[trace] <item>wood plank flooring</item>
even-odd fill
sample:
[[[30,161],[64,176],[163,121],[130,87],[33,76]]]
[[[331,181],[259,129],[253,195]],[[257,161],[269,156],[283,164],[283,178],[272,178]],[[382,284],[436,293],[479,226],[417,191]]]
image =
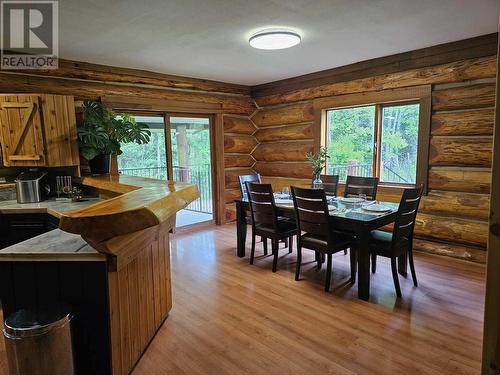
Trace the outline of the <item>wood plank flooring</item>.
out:
[[[372,275],[372,296],[369,302],[357,300],[357,287],[349,284],[349,257],[340,253],[334,256],[333,292],[323,292],[325,270],[315,271],[312,252],[305,251],[302,279],[298,282],[294,281],[295,254],[281,248],[277,274],[271,272],[272,257],[262,257],[262,247],[258,243],[256,263],[252,266],[248,264],[248,258],[240,259],[235,256],[236,237],[234,224],[220,227],[206,227],[197,231],[179,232],[172,236],[173,307],[169,317],[134,370],[133,375],[172,374],[474,374],[479,374],[481,353],[484,289],[484,266],[448,258],[422,254],[416,254],[416,267],[420,285],[414,289],[410,278],[401,280],[403,299],[396,299],[387,259],[379,259],[376,275]],[[0,375],[5,367],[0,343]]]

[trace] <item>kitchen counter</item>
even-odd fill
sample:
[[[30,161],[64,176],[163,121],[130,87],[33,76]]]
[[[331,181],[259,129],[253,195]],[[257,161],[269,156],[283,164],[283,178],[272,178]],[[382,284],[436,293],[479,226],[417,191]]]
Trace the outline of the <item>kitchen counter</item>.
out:
[[[80,236],[64,232],[58,228],[17,244],[5,248],[0,251],[0,261],[101,261],[106,261],[106,257],[98,252],[85,242]]]
[[[79,202],[59,202],[54,199],[45,200],[39,203],[27,203],[21,204],[14,200],[0,201],[0,214],[19,213],[47,213],[55,217],[60,218],[65,213],[87,207],[102,200],[99,198],[86,198]]]
[[[199,196],[197,187],[190,184],[128,176],[83,177],[80,183],[91,188],[101,196],[113,196],[109,199],[90,199],[84,202],[63,203],[52,200],[34,204],[19,204],[15,201],[0,202],[0,212],[4,217],[8,214],[47,213],[59,218],[59,228],[0,250],[0,297],[5,316],[21,309],[37,310],[45,303],[62,302],[72,306],[76,324],[72,331],[76,353],[75,364],[78,373],[91,373],[121,375],[129,374],[167,317],[172,305],[169,235],[175,223],[175,215]]]

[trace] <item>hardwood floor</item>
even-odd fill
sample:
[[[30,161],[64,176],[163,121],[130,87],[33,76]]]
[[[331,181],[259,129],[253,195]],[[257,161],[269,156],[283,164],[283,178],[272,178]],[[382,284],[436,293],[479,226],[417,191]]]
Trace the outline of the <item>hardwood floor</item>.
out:
[[[377,273],[372,276],[372,299],[368,302],[357,300],[357,288],[349,284],[349,257],[339,253],[334,256],[333,293],[324,293],[323,286],[325,271],[315,271],[312,252],[305,251],[305,264],[300,282],[294,281],[295,254],[282,249],[276,275],[271,272],[272,257],[258,257],[252,267],[248,263],[248,258],[240,259],[235,256],[235,226],[210,227],[197,233],[177,233],[172,240],[173,308],[169,317],[134,371],[134,375],[157,374],[314,374],[322,373],[343,374],[389,374],[398,373],[417,374],[478,374],[480,369],[484,289],[484,266],[447,258],[417,254],[416,265],[420,286],[414,289],[411,278],[401,280],[403,299],[396,301],[388,260],[380,258]],[[261,245],[255,253],[262,255]]]
[[[282,248],[276,275],[271,272],[272,256],[263,257],[261,243],[257,247],[255,265],[249,266],[248,258],[240,259],[235,256],[236,237],[234,224],[220,227],[206,227],[196,232],[178,232],[172,237],[173,307],[169,317],[134,370],[133,375],[170,374],[387,374],[478,374],[480,369],[484,289],[484,266],[447,258],[416,253],[416,264],[419,287],[414,289],[411,279],[400,278],[403,300],[396,299],[388,261],[379,257],[377,275],[372,275],[372,299],[367,302],[357,300],[357,288],[349,284],[349,257],[339,253],[333,257],[333,286],[331,294],[323,292],[325,269],[316,272],[312,252],[304,251],[304,264],[300,282],[294,281],[295,251],[292,255]]]

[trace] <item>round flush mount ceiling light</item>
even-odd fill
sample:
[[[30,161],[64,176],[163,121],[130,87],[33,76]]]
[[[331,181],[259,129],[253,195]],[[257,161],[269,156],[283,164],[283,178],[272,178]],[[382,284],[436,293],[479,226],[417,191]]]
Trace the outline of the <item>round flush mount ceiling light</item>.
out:
[[[249,40],[249,43],[253,48],[267,50],[275,50],[289,48],[295,46],[301,42],[301,36],[296,32],[291,30],[281,29],[266,29],[258,32],[252,35]]]

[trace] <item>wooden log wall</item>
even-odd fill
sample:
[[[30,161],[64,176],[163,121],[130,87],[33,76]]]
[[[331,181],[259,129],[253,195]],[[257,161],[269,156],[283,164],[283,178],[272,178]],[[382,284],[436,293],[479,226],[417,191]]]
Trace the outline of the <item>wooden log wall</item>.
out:
[[[246,174],[255,174],[254,168],[255,160],[252,154],[258,142],[255,136],[256,128],[252,120],[248,117],[229,115],[225,115],[223,120],[224,126],[224,157],[225,179],[225,192],[224,196],[225,206],[225,217],[226,221],[232,221],[236,219],[236,212],[234,200],[241,197],[239,186],[238,176]]]
[[[159,108],[173,107],[178,112],[198,109],[207,111],[211,110],[222,112],[224,123],[224,162],[227,169],[226,184],[220,188],[224,196],[216,197],[216,211],[225,214],[225,202],[238,197],[236,180],[238,173],[254,173],[252,167],[255,162],[251,154],[257,142],[253,134],[256,129],[249,117],[255,112],[256,106],[250,95],[250,87],[239,85],[163,74],[144,71],[64,60],[60,60],[60,69],[45,71],[32,71],[0,72],[0,93],[40,93],[70,95],[74,96],[76,100],[118,98],[124,103],[140,101],[141,105],[133,108],[145,111],[152,110],[159,111]],[[229,205],[228,218],[234,217],[234,206]]]
[[[432,84],[432,110],[428,184],[430,192],[423,199],[415,232],[419,239],[415,245],[418,250],[484,262],[488,228],[489,193],[490,188],[495,89],[496,55],[474,58],[343,82],[338,82],[256,97],[256,102],[260,109],[251,117],[257,128],[255,136],[259,143],[252,154],[256,161],[254,169],[263,176],[263,180],[272,183],[276,191],[290,185],[309,186],[312,174],[309,163],[305,162],[305,153],[313,149],[314,141],[319,135],[313,111],[313,99],[427,84]],[[399,201],[401,190],[380,188],[378,198],[393,201]]]

